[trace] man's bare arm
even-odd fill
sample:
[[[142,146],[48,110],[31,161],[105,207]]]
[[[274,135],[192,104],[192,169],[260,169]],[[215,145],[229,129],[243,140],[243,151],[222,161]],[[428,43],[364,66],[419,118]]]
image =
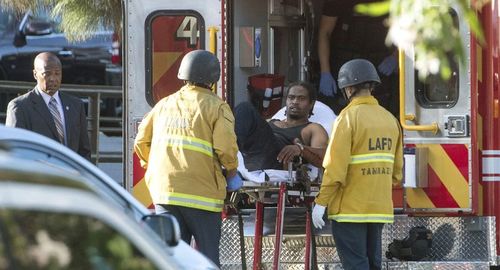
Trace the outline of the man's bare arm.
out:
[[[304,138],[310,139],[301,145],[300,141],[294,142],[302,149],[301,154],[303,158],[316,167],[321,168],[327,145],[328,145],[328,135],[325,129],[319,124],[314,123],[309,125],[307,130],[305,130]]]
[[[323,15],[321,18],[320,25],[318,33],[318,57],[320,61],[320,68],[321,72],[330,72],[330,41],[332,33],[335,27],[337,21],[337,17],[331,17]]]

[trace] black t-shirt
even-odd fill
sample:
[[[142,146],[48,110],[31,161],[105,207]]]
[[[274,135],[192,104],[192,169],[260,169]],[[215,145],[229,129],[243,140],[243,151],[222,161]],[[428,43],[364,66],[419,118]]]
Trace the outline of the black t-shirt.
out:
[[[283,128],[276,126],[275,122],[280,121],[277,119],[272,119],[269,123],[270,126],[273,132],[276,139],[276,141],[280,150],[284,148],[287,145],[293,145],[296,138],[300,139],[302,142],[301,132],[306,126],[310,124],[310,122],[305,123],[305,124],[293,127],[287,128]]]
[[[332,52],[331,57],[332,70],[336,73],[341,64],[354,58],[364,58],[370,60],[375,66],[385,57],[391,53],[391,49],[385,45],[385,41],[388,29],[385,24],[386,16],[374,17],[355,13],[354,8],[356,4],[365,3],[379,2],[381,0],[332,0],[324,2],[323,11],[323,15],[331,17],[337,17],[335,28],[332,34],[331,47]]]
[[[355,13],[354,8],[355,5],[362,3],[367,3],[380,2],[380,0],[330,0],[324,2],[323,11],[323,15],[333,17],[343,17],[349,15],[351,15]]]

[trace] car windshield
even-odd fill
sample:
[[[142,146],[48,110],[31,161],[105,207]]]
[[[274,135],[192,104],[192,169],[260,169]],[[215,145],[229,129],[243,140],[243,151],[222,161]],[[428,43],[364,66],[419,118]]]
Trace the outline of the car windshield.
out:
[[[63,32],[61,26],[61,17],[58,16],[54,18],[51,14],[51,10],[46,8],[40,8],[40,9],[33,12],[31,16],[31,19],[35,21],[44,22],[50,22],[52,25],[53,29],[53,33],[61,33]],[[112,31],[101,25],[99,25],[96,30],[97,31]]]
[[[10,32],[14,32],[16,27],[16,23],[19,19],[19,15],[18,17],[14,12],[0,8],[0,36],[2,36],[6,33]]]

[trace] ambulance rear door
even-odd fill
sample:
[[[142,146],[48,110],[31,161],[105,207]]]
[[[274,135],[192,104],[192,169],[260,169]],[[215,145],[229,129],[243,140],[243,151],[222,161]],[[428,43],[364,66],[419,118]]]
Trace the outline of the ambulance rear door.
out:
[[[133,193],[137,199],[147,206],[151,206],[152,202],[144,180],[144,171],[133,151],[133,145],[139,123],[142,119],[160,99],[176,91],[182,86],[182,82],[176,78],[181,59],[187,52],[197,49],[210,49],[222,60],[221,42],[220,35],[222,16],[221,8],[225,1],[205,0],[164,1],[146,0],[128,0],[123,2],[125,9],[123,38],[125,46],[124,50],[125,62],[124,68],[125,74],[124,88],[125,116],[126,129],[125,134],[125,180],[126,188]],[[218,84],[217,92],[221,93],[221,84]],[[214,35],[210,36],[208,30],[212,29]]]
[[[471,150],[471,127],[475,125],[470,121],[473,111],[471,101],[471,69],[470,60],[471,54],[468,49],[470,44],[470,35],[469,30],[463,19],[462,15],[453,10],[450,11],[454,18],[466,48],[466,65],[460,65],[450,57],[451,65],[451,77],[447,80],[441,79],[440,75],[431,76],[422,81],[418,79],[419,74],[416,70],[413,51],[404,52],[404,82],[401,86],[400,93],[400,118],[404,118],[403,125],[405,152],[405,182],[402,197],[395,201],[396,207],[402,207],[406,212],[413,213],[423,212],[454,213],[471,212],[477,196],[473,195],[473,191],[478,185],[472,181]]]

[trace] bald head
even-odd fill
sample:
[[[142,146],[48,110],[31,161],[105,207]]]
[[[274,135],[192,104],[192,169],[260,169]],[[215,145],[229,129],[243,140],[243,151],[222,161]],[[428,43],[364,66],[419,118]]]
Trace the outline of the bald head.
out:
[[[62,72],[61,63],[57,56],[52,53],[46,52],[37,55],[34,61],[34,68],[33,73],[36,80],[38,89],[52,96],[57,92],[60,86],[62,78]]]
[[[52,53],[48,52],[44,52],[39,54],[35,57],[34,63],[34,67],[35,69],[45,67],[43,66],[51,65],[55,65],[61,67],[61,63],[58,57]]]

